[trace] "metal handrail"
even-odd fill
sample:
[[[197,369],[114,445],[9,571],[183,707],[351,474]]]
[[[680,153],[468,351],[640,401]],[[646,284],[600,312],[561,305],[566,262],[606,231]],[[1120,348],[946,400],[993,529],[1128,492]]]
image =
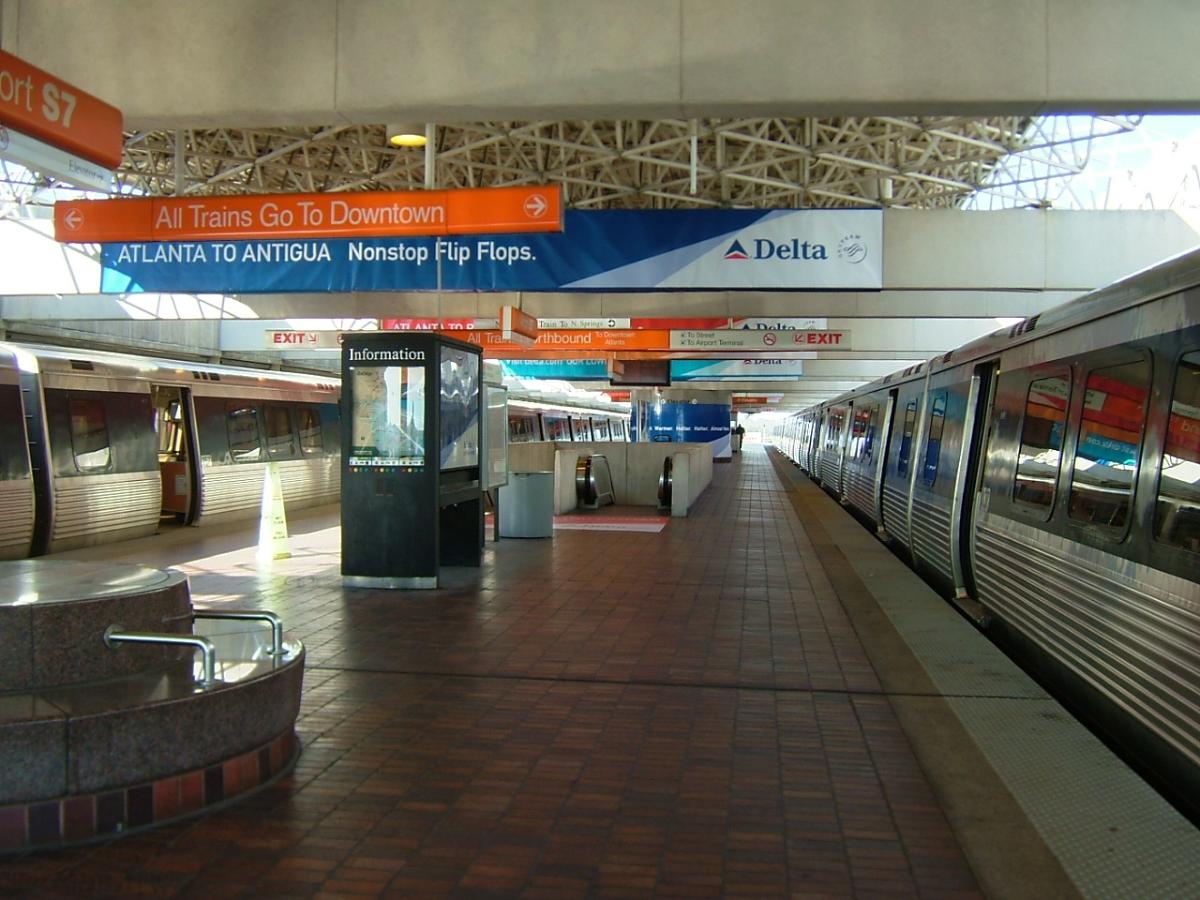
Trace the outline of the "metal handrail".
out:
[[[116,643],[136,643],[187,646],[201,650],[203,655],[203,680],[201,684],[205,687],[209,687],[217,683],[215,676],[216,658],[214,645],[208,638],[190,634],[139,632],[124,631],[122,625],[112,624],[104,633],[104,641],[110,648]]]
[[[264,610],[205,610],[193,610],[192,619],[215,619],[265,621],[270,623],[272,634],[272,645],[271,656],[276,657],[284,656],[283,637],[283,626],[281,618],[273,612]]]
[[[673,478],[673,457],[668,455],[664,459],[663,469],[659,479],[657,496],[659,509],[668,509],[672,507]]]

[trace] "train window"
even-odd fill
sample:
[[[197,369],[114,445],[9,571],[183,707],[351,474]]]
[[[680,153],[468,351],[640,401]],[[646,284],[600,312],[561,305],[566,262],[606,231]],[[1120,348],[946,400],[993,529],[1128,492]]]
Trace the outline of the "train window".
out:
[[[568,422],[565,418],[556,416],[545,416],[543,420],[543,425],[548,432],[547,439],[553,441],[569,441],[571,440]]]
[[[295,456],[295,440],[288,408],[283,406],[275,405],[268,405],[263,408],[267,435],[268,456],[273,459],[287,459]]]
[[[869,461],[871,455],[871,445],[874,431],[873,422],[877,409],[875,404],[855,409],[852,425],[850,441],[850,458],[855,459],[862,458]]]
[[[941,391],[933,395],[929,420],[924,463],[922,473],[922,480],[927,486],[932,486],[936,479],[939,464],[941,444],[945,419],[945,412],[948,395],[946,391]]]
[[[104,406],[100,400],[95,398],[72,398],[69,403],[69,412],[72,444],[75,466],[79,472],[94,472],[108,470],[111,464],[111,450]]]
[[[1122,365],[1093,370],[1087,377],[1082,420],[1074,458],[1068,515],[1074,520],[1115,529],[1125,528],[1131,502],[1151,371],[1149,361],[1142,359]]]
[[[308,456],[322,453],[324,449],[322,428],[319,415],[316,410],[306,407],[302,407],[297,410],[301,451],[303,455]]]
[[[915,397],[906,404],[902,434],[897,463],[897,473],[903,475],[907,473],[911,454],[911,444],[916,421],[918,401]]]
[[[258,429],[257,407],[252,406],[239,406],[231,404],[227,410],[227,426],[230,457],[235,462],[255,462],[261,459],[261,448]]]
[[[1200,352],[1191,352],[1183,357],[1177,370],[1162,460],[1155,519],[1155,536],[1158,540],[1200,554]]]
[[[535,433],[535,421],[531,415],[513,415],[509,420],[509,433],[510,441],[521,442],[537,440]]]
[[[171,400],[165,404],[154,409],[154,422],[158,437],[158,458],[160,462],[176,461],[184,457],[185,432],[183,422],[182,406],[179,400]]]
[[[840,408],[829,409],[825,434],[825,444],[824,449],[828,451],[836,450],[839,442],[840,438],[845,410]]]
[[[1021,440],[1013,491],[1013,500],[1046,509],[1053,506],[1061,458],[1062,441],[1069,403],[1070,379],[1065,374],[1033,381],[1028,390],[1021,433]]]
[[[594,436],[596,440],[608,441],[610,437],[609,432],[609,424],[607,420],[597,419],[592,422]]]

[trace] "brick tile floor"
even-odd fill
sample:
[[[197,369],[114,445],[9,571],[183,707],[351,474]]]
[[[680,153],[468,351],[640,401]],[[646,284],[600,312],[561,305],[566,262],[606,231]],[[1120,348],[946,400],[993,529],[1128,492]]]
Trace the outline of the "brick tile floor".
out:
[[[291,776],[229,809],[106,844],[27,856],[3,863],[3,896],[304,897],[979,897],[974,878],[824,571],[763,449],[751,445],[732,464],[717,466],[713,484],[687,519],[674,519],[661,534],[558,530],[553,539],[489,542],[482,570],[447,570],[437,592],[392,592],[342,588],[336,528],[293,528],[293,557],[260,568],[251,550],[228,550],[216,538],[153,539],[106,550],[104,557],[179,567],[190,575],[195,602],[273,608],[309,650],[299,731],[304,750]]]

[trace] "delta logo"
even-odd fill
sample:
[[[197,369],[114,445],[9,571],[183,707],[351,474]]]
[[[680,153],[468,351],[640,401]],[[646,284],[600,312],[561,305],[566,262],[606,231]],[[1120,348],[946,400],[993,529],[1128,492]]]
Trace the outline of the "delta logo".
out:
[[[746,260],[750,258],[739,241],[735,239],[725,254],[723,258],[727,260]]]
[[[776,241],[766,238],[756,238],[751,242],[752,252],[748,252],[740,240],[735,239],[724,254],[723,260],[803,260],[812,261],[829,259],[828,250],[824,244],[806,241],[794,237],[786,240]]]

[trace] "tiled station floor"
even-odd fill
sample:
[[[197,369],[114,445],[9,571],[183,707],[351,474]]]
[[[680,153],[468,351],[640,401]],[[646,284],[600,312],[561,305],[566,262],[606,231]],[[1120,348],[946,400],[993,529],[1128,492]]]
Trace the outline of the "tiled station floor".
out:
[[[294,772],[253,797],[205,816],[110,842],[0,861],[0,893],[10,896],[364,897],[967,897],[989,895],[1066,896],[1074,889],[1020,815],[1005,824],[1028,857],[989,860],[989,834],[956,822],[983,819],[928,778],[897,715],[886,628],[847,598],[857,588],[818,556],[825,532],[803,516],[793,477],[761,447],[750,446],[730,464],[717,466],[713,483],[687,518],[672,520],[660,534],[561,530],[550,539],[488,541],[482,570],[445,569],[439,591],[397,592],[342,588],[336,511],[292,518],[291,559],[259,564],[250,531],[185,530],[69,556],[176,567],[189,574],[197,605],[262,606],[277,611],[308,652],[299,734],[304,748]],[[944,720],[930,712],[927,729],[942,729]]]

